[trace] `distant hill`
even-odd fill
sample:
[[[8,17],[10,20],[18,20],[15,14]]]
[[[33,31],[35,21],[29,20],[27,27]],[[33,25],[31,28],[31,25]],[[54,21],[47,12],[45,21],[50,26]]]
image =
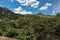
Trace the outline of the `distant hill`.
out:
[[[12,19],[16,19],[21,16],[23,15],[13,13],[12,11],[7,8],[0,7],[0,18],[7,18]]]

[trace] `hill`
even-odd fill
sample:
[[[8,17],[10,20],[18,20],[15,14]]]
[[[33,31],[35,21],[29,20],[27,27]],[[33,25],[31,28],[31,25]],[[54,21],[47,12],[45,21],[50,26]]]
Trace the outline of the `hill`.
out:
[[[12,11],[7,8],[0,7],[0,18],[4,18],[11,19],[16,19],[21,16],[23,15],[16,14],[12,12]]]
[[[53,16],[49,15],[45,15],[40,13],[31,15],[25,14],[27,15],[16,14],[11,11],[8,9],[0,7],[0,36],[3,36],[16,39],[19,40],[60,40],[60,13],[56,13],[58,14]]]

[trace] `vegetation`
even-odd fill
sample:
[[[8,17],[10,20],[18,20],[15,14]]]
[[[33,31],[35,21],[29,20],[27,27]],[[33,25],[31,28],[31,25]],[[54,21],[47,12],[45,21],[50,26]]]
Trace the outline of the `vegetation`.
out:
[[[5,8],[0,7],[0,36],[3,36],[17,39],[18,40],[60,40],[60,12],[59,14],[58,12],[56,16],[50,16],[42,14],[37,13],[39,14],[29,15],[28,14],[26,15],[16,14],[9,10]]]

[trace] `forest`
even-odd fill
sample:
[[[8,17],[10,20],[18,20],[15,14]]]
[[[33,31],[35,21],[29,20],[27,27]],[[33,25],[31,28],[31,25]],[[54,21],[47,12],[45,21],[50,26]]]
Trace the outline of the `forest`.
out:
[[[33,14],[27,14],[25,15],[17,14],[6,8],[0,7],[0,36],[8,37],[13,38],[19,40],[60,40],[60,13],[58,13],[55,15],[46,15],[41,13]]]

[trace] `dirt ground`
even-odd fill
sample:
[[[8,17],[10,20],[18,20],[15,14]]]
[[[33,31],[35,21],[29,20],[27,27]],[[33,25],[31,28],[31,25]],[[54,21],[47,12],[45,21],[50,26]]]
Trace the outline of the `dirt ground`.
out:
[[[16,40],[16,39],[5,37],[0,36],[0,40]]]

